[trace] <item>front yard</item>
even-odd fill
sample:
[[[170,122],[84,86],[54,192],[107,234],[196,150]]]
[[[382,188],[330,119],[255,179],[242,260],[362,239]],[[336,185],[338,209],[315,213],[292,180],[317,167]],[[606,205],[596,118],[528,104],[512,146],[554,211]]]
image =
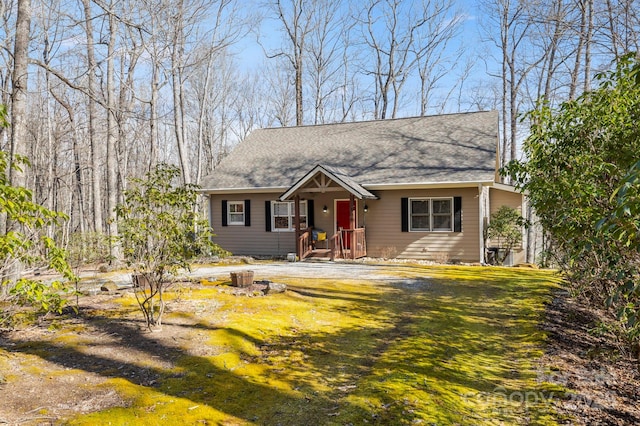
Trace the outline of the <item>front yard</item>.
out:
[[[288,278],[284,276],[255,277],[288,284],[287,293],[251,297],[234,295],[222,281],[202,280],[173,287],[162,332],[141,331],[142,317],[131,293],[82,297],[80,315],[52,319],[39,326],[3,334],[0,343],[0,389],[5,400],[0,408],[0,422],[35,424],[47,422],[81,425],[116,424],[226,424],[294,425],[315,424],[556,424],[558,419],[550,400],[564,397],[564,388],[544,381],[550,374],[539,361],[545,349],[545,335],[539,326],[559,280],[552,272],[502,268],[381,265],[378,279]]]

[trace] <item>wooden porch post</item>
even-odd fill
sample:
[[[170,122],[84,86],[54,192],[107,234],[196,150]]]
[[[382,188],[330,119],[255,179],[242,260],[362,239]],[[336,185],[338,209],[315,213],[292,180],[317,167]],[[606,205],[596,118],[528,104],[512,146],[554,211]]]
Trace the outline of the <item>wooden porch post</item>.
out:
[[[350,211],[350,230],[351,228],[350,237],[350,245],[351,259],[355,259],[356,248],[355,244],[356,240],[355,238],[356,220],[356,211],[355,196],[352,194],[350,194],[350,205],[349,203]]]
[[[296,195],[294,199],[295,212],[294,216],[295,228],[295,238],[296,254],[298,259],[302,259],[302,255],[300,246],[299,242],[300,232],[301,231],[300,226],[300,196]]]

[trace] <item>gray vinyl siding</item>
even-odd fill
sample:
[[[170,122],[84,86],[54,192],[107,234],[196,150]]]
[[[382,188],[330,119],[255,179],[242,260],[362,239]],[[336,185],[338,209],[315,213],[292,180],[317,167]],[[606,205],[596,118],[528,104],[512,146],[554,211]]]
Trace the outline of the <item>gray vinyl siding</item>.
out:
[[[272,194],[238,194],[210,195],[210,217],[215,236],[212,240],[223,248],[235,255],[247,255],[264,257],[279,256],[285,256],[289,253],[295,252],[295,232],[267,232],[265,220],[265,201],[276,200],[280,194],[274,193]],[[221,210],[222,200],[233,201],[251,200],[251,226],[232,225],[222,226],[222,214]]]
[[[368,256],[375,257],[417,259],[440,261],[478,262],[480,258],[479,237],[479,223],[478,190],[476,186],[472,188],[390,191],[381,191],[376,193],[381,199],[368,201],[369,211],[366,215],[366,235]],[[455,197],[459,195],[462,199],[462,232],[401,232],[401,200],[404,196],[408,198],[419,197]]]
[[[239,194],[209,195],[209,216],[215,235],[213,241],[234,255],[247,255],[265,257],[283,257],[290,253],[295,252],[295,232],[266,232],[266,226],[265,201],[276,201],[281,193],[268,193],[264,194]],[[335,199],[349,199],[347,191],[339,191],[322,194],[310,194],[308,199],[312,199],[314,203],[314,222],[315,228],[325,230],[329,238],[335,232],[334,217]],[[230,225],[222,227],[222,214],[221,210],[222,200],[233,201],[241,201],[246,199],[251,200],[251,226]],[[357,219],[362,218],[363,201],[358,201],[358,208]],[[326,204],[328,212],[323,214],[323,208]]]
[[[501,206],[506,205],[519,211],[522,212],[523,197],[522,194],[503,190],[494,188],[490,188],[490,214],[495,213]]]
[[[366,228],[366,233],[368,256],[375,257],[417,259],[440,261],[478,262],[480,261],[478,187],[454,189],[408,190],[376,191],[379,200],[357,200],[357,226]],[[265,201],[276,200],[280,193],[275,194],[238,194],[210,195],[210,216],[215,235],[214,241],[222,247],[236,255],[270,256],[284,256],[295,251],[295,237],[293,232],[267,232],[265,228]],[[462,201],[462,232],[401,232],[401,198],[428,197],[459,197]],[[314,202],[315,228],[325,230],[329,238],[335,231],[335,199],[349,199],[346,191],[308,194]],[[239,201],[251,199],[251,226],[228,225],[222,227],[221,200]],[[363,212],[365,203],[368,207],[368,213]],[[327,206],[327,213],[323,213],[323,206]]]

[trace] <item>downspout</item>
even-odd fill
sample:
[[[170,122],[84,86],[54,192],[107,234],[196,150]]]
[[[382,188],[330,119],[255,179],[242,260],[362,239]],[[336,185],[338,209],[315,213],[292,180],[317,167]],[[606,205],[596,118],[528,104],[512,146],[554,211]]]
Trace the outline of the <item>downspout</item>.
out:
[[[479,207],[479,246],[480,250],[479,255],[479,260],[481,264],[485,263],[484,255],[486,251],[484,244],[485,244],[484,237],[484,189],[482,183],[478,183],[478,187],[479,195],[478,193]]]
[[[206,207],[209,226],[212,230],[214,228],[213,219],[213,211],[212,200],[211,195],[206,193],[202,193],[203,198],[204,196],[205,202],[203,203]]]
[[[303,254],[299,242],[299,238],[301,233],[300,220],[300,196],[296,193],[294,200],[295,214],[294,212],[295,218],[295,241],[296,253],[299,260],[303,260],[302,257]]]
[[[350,215],[350,226],[351,230],[350,235],[350,245],[351,259],[355,259],[355,248],[356,250],[355,243],[355,230],[357,226],[356,221],[356,207],[355,196],[352,194],[350,194],[350,201],[349,205]]]

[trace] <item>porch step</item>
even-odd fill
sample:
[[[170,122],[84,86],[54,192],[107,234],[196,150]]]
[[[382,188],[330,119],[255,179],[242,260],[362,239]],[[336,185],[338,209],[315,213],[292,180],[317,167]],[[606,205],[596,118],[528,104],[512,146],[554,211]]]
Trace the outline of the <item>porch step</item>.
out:
[[[330,260],[331,256],[331,250],[329,249],[318,249],[314,250],[307,256],[305,260],[309,259],[320,260]]]

